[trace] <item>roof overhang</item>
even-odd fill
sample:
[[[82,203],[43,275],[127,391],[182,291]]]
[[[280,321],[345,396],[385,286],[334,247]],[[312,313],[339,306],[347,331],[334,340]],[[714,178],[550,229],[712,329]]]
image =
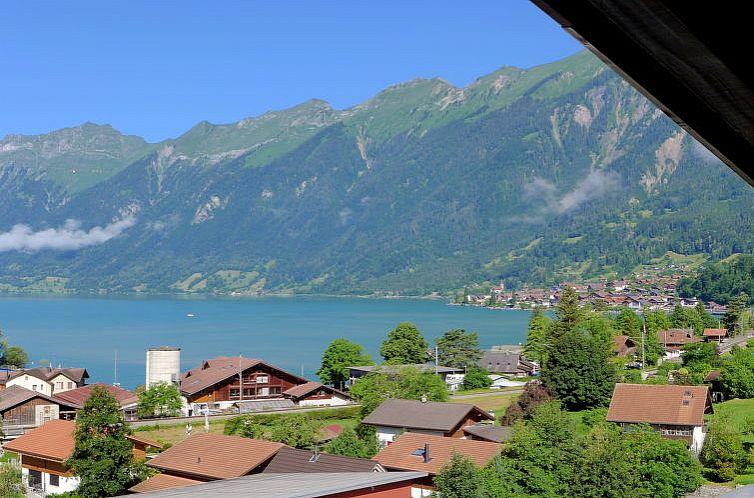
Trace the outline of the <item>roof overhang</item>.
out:
[[[754,186],[754,80],[749,69],[750,21],[742,8],[734,8],[734,3],[714,4],[665,0],[531,0],[594,53],[628,81],[750,184]]]

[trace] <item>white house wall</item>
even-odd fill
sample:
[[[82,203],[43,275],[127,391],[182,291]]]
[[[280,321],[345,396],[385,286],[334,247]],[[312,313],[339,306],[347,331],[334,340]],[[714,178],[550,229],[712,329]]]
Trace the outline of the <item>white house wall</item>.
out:
[[[32,375],[21,375],[5,383],[7,387],[17,385],[33,391],[41,393],[48,396],[52,396],[51,387],[47,382]]]

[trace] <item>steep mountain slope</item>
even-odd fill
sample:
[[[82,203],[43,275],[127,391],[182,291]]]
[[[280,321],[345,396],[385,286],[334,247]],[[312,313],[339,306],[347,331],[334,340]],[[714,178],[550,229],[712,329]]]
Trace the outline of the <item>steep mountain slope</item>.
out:
[[[40,199],[52,184],[63,200],[0,213],[0,232],[21,221],[38,228],[62,226],[66,219],[81,220],[85,238],[90,227],[103,226],[107,235],[65,251],[40,248],[0,233],[0,289],[39,289],[46,277],[60,277],[54,285],[83,291],[222,292],[296,291],[301,292],[422,294],[450,289],[475,280],[505,278],[511,283],[542,283],[612,272],[618,276],[668,251],[722,256],[754,249],[744,227],[751,226],[754,194],[724,166],[707,158],[673,123],[593,57],[584,53],[530,70],[504,68],[459,89],[440,79],[416,80],[389,88],[359,106],[340,111],[319,100],[228,125],[201,123],[177,139],[144,146],[142,156],[83,190],[68,189],[66,181],[33,174],[35,165],[19,156],[13,163],[0,163],[0,180],[23,177],[0,191],[0,205],[21,205],[27,198]],[[54,237],[70,236],[62,229]]]

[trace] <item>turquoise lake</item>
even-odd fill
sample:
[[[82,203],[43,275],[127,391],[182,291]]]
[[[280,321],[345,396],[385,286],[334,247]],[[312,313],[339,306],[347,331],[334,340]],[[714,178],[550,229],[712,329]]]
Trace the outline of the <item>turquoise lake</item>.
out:
[[[115,379],[115,359],[117,350],[117,381],[128,389],[144,383],[146,349],[163,345],[182,347],[182,370],[196,366],[204,359],[220,356],[242,356],[262,359],[295,373],[314,379],[324,350],[333,339],[343,337],[363,345],[373,358],[378,359],[378,350],[387,333],[401,321],[413,321],[430,342],[450,328],[463,328],[479,332],[481,345],[486,348],[496,344],[515,344],[524,341],[529,312],[450,306],[441,301],[413,299],[378,299],[302,297],[224,298],[156,298],[0,297],[0,328],[10,343],[24,347],[36,367],[43,358],[56,366],[87,368],[91,376],[90,382],[112,383]]]

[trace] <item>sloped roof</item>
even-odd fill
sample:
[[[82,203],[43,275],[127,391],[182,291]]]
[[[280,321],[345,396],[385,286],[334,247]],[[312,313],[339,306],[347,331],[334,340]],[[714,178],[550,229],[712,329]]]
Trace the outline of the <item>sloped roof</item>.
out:
[[[712,411],[712,406],[708,386],[661,385],[637,384],[624,384],[620,383],[615,386],[606,419],[611,422],[639,423],[702,426],[704,422],[704,414]]]
[[[88,400],[91,395],[92,390],[96,387],[101,387],[105,389],[116,398],[121,408],[138,403],[138,395],[130,391],[124,389],[118,386],[100,383],[88,385],[79,388],[54,394],[53,398],[66,402],[72,403],[81,406]]]
[[[312,392],[320,389],[332,394],[337,394],[345,398],[351,399],[349,395],[343,392],[318,382],[311,381],[304,384],[297,385],[290,388],[283,392],[282,395],[289,396],[292,398],[300,398],[304,397]]]
[[[3,445],[5,450],[58,462],[63,462],[70,456],[74,448],[74,439],[75,423],[71,421],[59,420],[51,420],[40,426]]]
[[[307,380],[266,363],[261,360],[257,359],[234,357],[220,357],[209,360],[205,360],[200,366],[190,370],[181,376],[181,389],[183,393],[191,395],[201,391],[235,375],[237,376],[240,370],[244,371],[250,368],[260,365],[264,365],[271,369],[281,372],[294,378],[304,383],[308,382]]]
[[[184,487],[199,484],[206,481],[202,481],[174,476],[166,474],[157,474],[138,484],[130,488],[129,491],[136,493],[144,493]]]
[[[273,474],[259,474],[209,482],[181,488],[154,492],[142,496],[153,498],[210,498],[231,497],[296,498],[314,498],[338,496],[359,496],[376,491],[381,491],[380,487],[403,482],[408,484],[426,477],[427,472],[345,472],[339,473]],[[363,490],[363,494],[350,494]]]
[[[658,330],[657,335],[658,341],[662,344],[687,344],[701,341],[700,337],[695,337],[693,329],[677,329]]]
[[[57,405],[62,405],[71,408],[80,408],[81,406],[77,404],[55,399],[38,392],[30,390],[18,385],[14,385],[0,391],[0,413],[26,402],[35,398],[40,398]]]
[[[703,330],[703,336],[708,337],[715,337],[726,336],[728,331],[726,330],[728,329],[718,329],[708,328]]]
[[[380,451],[373,459],[381,463],[385,468],[402,470],[421,471],[436,474],[443,466],[449,462],[454,453],[459,453],[481,467],[487,465],[500,451],[502,446],[496,443],[413,433],[404,433],[391,444]],[[429,444],[429,461],[425,463],[423,452],[425,444]]]
[[[372,425],[416,429],[434,430],[446,432],[455,428],[470,415],[475,413],[484,419],[493,420],[495,418],[485,411],[473,405],[457,403],[431,402],[424,402],[412,400],[396,399],[387,399],[361,422],[367,425]]]
[[[45,381],[48,381],[61,374],[67,377],[76,383],[80,383],[85,379],[90,377],[85,368],[60,368],[36,367],[36,368],[14,371],[9,376],[9,380],[14,379],[23,375],[30,375]]]
[[[254,439],[208,433],[201,433],[192,435],[163,452],[148,462],[148,466],[169,473],[189,477],[197,477],[205,480],[226,479],[245,475],[274,456],[285,445],[278,443]]]
[[[478,424],[470,426],[464,427],[463,432],[484,440],[497,443],[501,443],[508,440],[513,434],[513,427],[507,427],[497,426],[490,424]]]
[[[384,470],[378,462],[372,460],[320,453],[315,454],[312,451],[287,447],[282,447],[265,467],[262,473],[312,473],[335,472],[371,472]]]

